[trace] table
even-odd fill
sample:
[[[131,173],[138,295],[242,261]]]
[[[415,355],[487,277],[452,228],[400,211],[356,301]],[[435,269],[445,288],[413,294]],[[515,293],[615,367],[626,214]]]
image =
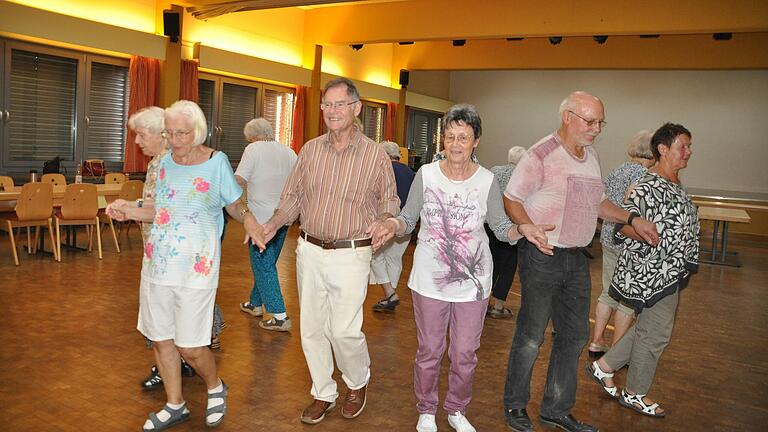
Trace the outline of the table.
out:
[[[741,263],[736,258],[736,252],[727,252],[729,222],[750,223],[751,219],[748,213],[742,209],[725,208],[719,207],[699,206],[699,218],[702,220],[712,220],[714,224],[711,250],[701,251],[702,257],[699,262],[720,265],[740,267]],[[720,245],[718,245],[718,232],[722,223],[722,232]],[[710,254],[709,259],[703,259],[703,253]],[[735,258],[732,260],[727,260],[728,255]]]

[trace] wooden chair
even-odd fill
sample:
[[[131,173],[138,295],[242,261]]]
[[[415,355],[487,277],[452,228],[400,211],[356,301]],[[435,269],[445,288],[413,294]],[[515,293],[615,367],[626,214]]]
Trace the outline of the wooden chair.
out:
[[[105,184],[122,184],[126,182],[126,178],[125,174],[121,173],[107,173],[105,176]]]
[[[14,183],[13,178],[9,176],[0,176],[0,184],[2,184],[5,189],[13,188],[15,186]]]
[[[43,174],[41,178],[41,182],[46,183],[50,183],[56,186],[66,186],[67,184],[65,176],[63,174],[55,173],[46,173],[48,174]]]
[[[98,252],[99,259],[102,259],[102,251],[101,234],[99,229],[98,204],[98,194],[96,184],[71,184],[67,186],[60,210],[57,211],[54,218],[56,233],[56,245],[59,263],[61,260],[61,237],[60,226],[66,226],[83,225],[87,227],[88,235],[88,252],[92,251],[93,241],[93,232],[96,232]]]
[[[58,253],[53,235],[53,230],[51,217],[53,206],[53,184],[38,182],[25,184],[22,188],[14,213],[0,215],[0,228],[9,232],[15,265],[19,266],[19,262],[13,228],[28,227],[37,227],[34,242],[30,238],[29,229],[27,233],[28,241],[28,253],[35,253],[40,233],[40,227],[48,226],[54,258],[58,261]]]
[[[140,180],[128,180],[122,184],[121,190],[117,198],[129,201],[134,201],[142,197],[143,192],[144,182]],[[104,211],[100,211],[100,218],[105,224],[109,224],[114,234],[114,222]],[[139,222],[133,221],[126,221],[126,234],[129,233],[131,223],[139,224]],[[119,245],[117,245],[117,240],[115,240],[118,252],[119,252]],[[122,223],[120,226],[120,230],[122,230]]]

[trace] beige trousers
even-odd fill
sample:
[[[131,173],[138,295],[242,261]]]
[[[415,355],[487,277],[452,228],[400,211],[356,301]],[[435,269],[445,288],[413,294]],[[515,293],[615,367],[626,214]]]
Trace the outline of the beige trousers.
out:
[[[348,389],[358,389],[366,385],[370,377],[370,359],[365,336],[362,331],[363,315],[362,306],[366,296],[373,248],[368,247],[327,250],[299,238],[296,250],[296,265],[300,312],[301,343],[312,380],[311,395],[316,399],[331,402],[338,397],[337,385],[332,376],[334,369],[334,356]]]
[[[411,239],[411,235],[407,235],[402,237],[396,237],[390,242],[373,254],[371,269],[370,284],[383,284],[389,282],[395,290],[396,289],[402,272],[402,257]]]

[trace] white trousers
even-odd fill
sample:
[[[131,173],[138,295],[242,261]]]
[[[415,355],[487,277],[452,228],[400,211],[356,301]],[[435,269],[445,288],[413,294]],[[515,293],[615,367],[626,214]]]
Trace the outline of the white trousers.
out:
[[[373,256],[371,267],[371,271],[370,284],[383,284],[389,282],[395,290],[399,281],[402,270],[402,257],[410,241],[411,235],[400,237],[396,237],[384,247],[378,250]]]
[[[370,377],[370,359],[365,336],[362,331],[363,315],[362,305],[366,297],[372,253],[372,247],[325,250],[299,237],[296,250],[296,265],[300,312],[301,343],[312,380],[311,394],[315,399],[332,402],[338,397],[337,385],[332,376],[334,369],[334,357],[348,388],[354,390],[366,385]]]

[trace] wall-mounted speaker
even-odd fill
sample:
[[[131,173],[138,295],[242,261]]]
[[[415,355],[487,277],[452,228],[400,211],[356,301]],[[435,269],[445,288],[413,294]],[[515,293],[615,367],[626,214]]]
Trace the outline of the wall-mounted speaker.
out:
[[[179,41],[180,31],[180,14],[175,11],[164,11],[163,13],[164,35],[169,37],[171,41],[175,43]]]
[[[409,71],[404,69],[401,69],[399,75],[399,84],[404,87],[407,87],[409,83]]]

